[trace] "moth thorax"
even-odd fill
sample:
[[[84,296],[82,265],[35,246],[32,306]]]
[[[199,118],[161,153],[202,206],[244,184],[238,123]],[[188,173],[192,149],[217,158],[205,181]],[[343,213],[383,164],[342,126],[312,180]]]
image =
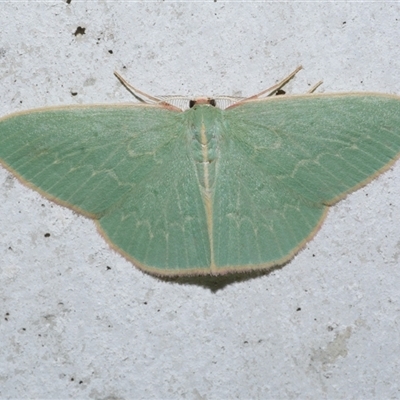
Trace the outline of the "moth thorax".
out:
[[[205,121],[200,119],[195,122],[192,126],[192,136],[191,141],[192,155],[196,165],[198,179],[201,186],[207,191],[211,190],[215,180],[216,165],[218,158],[219,151],[218,140],[219,136],[217,134],[215,125],[206,124]]]

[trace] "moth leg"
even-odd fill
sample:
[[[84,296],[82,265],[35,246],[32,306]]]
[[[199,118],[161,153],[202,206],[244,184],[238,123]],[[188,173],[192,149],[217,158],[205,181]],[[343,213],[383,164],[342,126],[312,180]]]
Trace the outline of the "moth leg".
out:
[[[299,66],[291,73],[285,78],[276,84],[269,88],[257,94],[247,98],[241,101],[244,101],[256,99],[257,99],[264,95],[266,95],[266,97],[269,97],[273,95],[278,91],[292,79],[303,67]]]
[[[314,93],[315,90],[321,85],[322,85],[323,81],[322,80],[318,82],[313,86],[305,93],[309,93],[308,94]]]

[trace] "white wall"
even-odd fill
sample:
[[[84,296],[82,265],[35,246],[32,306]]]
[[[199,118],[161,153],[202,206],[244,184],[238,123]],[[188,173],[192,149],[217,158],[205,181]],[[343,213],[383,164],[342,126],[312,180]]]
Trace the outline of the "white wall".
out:
[[[219,278],[201,278],[166,281],[144,274],[111,249],[97,233],[93,222],[48,201],[22,185],[4,169],[0,167],[0,398],[7,398],[186,399],[269,398],[398,398],[400,394],[399,374],[400,364],[400,162],[389,171],[333,208],[319,233],[295,259],[284,267],[266,275]],[[375,91],[400,94],[400,7],[397,3],[289,2],[252,3],[204,2],[199,3],[82,1],[72,0],[70,4],[62,1],[42,2],[3,2],[0,11],[0,116],[19,110],[52,105],[126,102],[134,100],[113,76],[114,69],[120,70],[130,82],[150,94],[218,95],[251,95],[270,86],[300,64],[306,68],[287,87],[292,93],[301,93],[320,79],[325,79],[320,92]],[[73,36],[78,26],[86,28],[85,35]]]

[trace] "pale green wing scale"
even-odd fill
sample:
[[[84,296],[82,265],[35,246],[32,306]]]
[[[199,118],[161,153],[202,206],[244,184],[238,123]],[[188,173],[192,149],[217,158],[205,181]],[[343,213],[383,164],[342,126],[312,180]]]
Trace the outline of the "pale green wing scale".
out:
[[[224,111],[203,100],[183,112],[162,102],[149,105],[110,105],[80,106],[40,109],[8,115],[0,120],[0,159],[4,166],[13,172],[24,182],[49,198],[95,220],[99,229],[111,246],[143,270],[160,275],[213,274],[269,268],[284,263],[294,256],[315,233],[325,218],[328,208],[347,194],[365,184],[393,164],[400,154],[400,97],[380,94],[349,94],[280,96],[243,100]]]

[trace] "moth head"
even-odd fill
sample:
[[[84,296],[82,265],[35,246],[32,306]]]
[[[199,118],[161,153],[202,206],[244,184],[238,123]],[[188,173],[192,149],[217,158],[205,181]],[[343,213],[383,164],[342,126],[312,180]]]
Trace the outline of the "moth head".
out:
[[[196,105],[209,105],[215,107],[216,107],[216,103],[215,99],[210,98],[206,97],[200,97],[189,101],[189,108],[193,108]]]

